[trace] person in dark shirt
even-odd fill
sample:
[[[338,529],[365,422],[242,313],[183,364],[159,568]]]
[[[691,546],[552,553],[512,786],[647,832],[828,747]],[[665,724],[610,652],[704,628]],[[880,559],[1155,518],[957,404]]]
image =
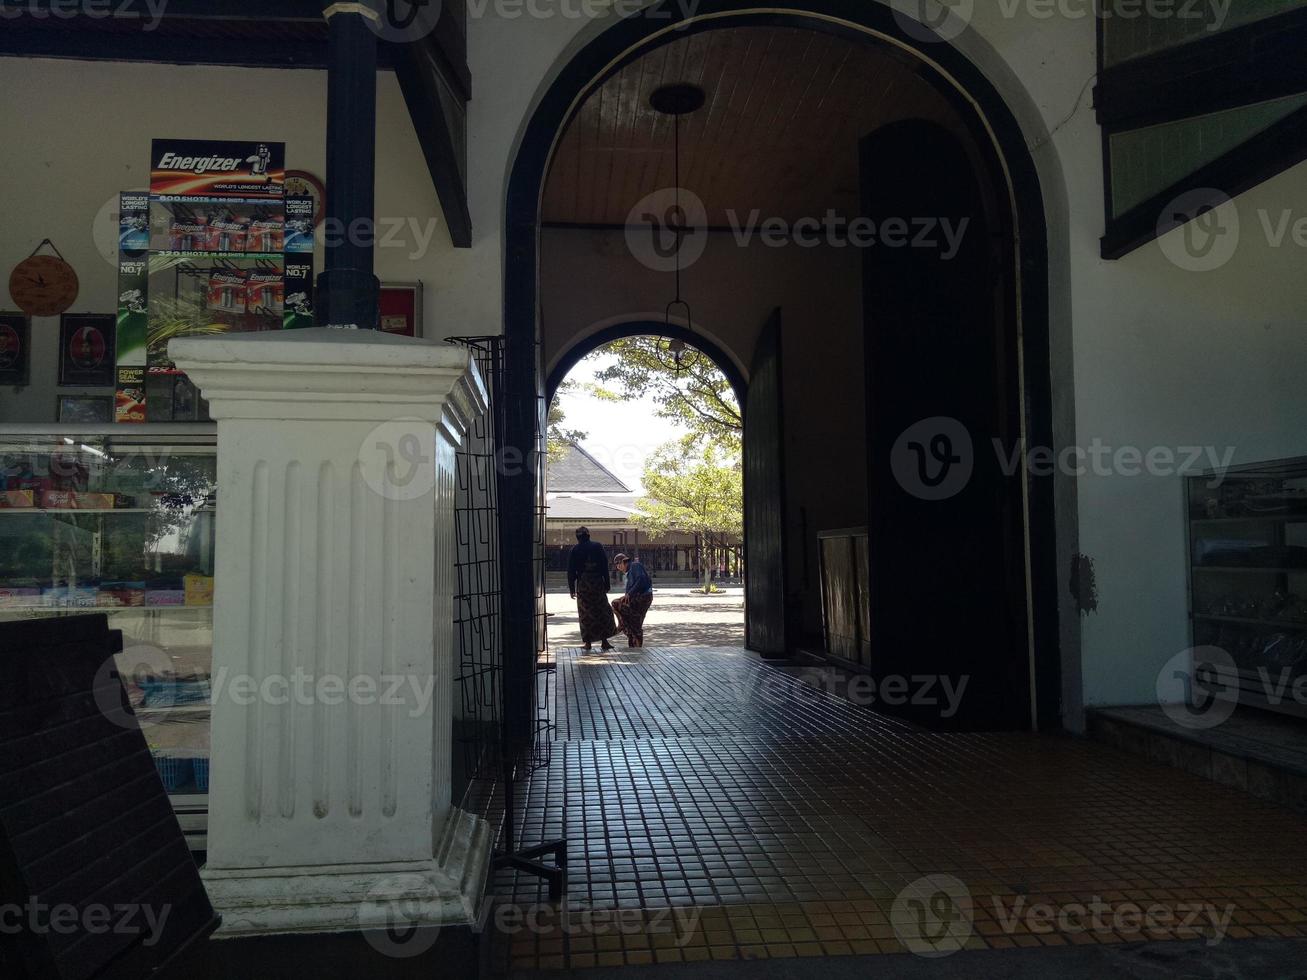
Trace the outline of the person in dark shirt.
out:
[[[595,640],[601,641],[603,650],[608,651],[613,649],[608,639],[618,632],[613,611],[608,602],[609,577],[607,555],[602,545],[592,541],[587,527],[581,527],[576,530],[577,544],[569,555],[568,572],[569,592],[578,605],[578,613],[584,649],[590,651]]]
[[[623,554],[615,556],[614,562],[619,571],[625,574],[625,593],[611,604],[621,630],[626,635],[629,647],[644,647],[643,622],[652,602],[653,594],[652,580],[638,558],[634,560]]]

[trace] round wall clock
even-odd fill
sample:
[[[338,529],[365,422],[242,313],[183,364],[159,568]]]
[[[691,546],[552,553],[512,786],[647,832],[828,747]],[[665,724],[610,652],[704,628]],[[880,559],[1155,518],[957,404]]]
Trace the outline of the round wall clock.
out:
[[[287,196],[311,197],[314,203],[314,228],[320,225],[324,216],[325,185],[318,177],[306,171],[300,170],[286,170],[284,178],[284,188]]]
[[[34,317],[56,316],[68,310],[76,300],[79,292],[79,280],[73,268],[59,255],[40,255],[34,254],[15,266],[10,276],[9,289],[13,301],[24,313]]]

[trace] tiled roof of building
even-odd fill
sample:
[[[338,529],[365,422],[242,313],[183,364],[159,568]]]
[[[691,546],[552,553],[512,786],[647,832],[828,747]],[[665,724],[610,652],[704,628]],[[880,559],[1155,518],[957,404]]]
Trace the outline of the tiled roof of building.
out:
[[[547,468],[547,489],[551,492],[596,493],[631,493],[630,489],[577,443],[567,443],[559,458],[549,460]]]
[[[547,520],[575,521],[579,523],[617,520],[629,522],[635,507],[636,498],[633,494],[622,498],[616,498],[577,494],[552,494],[548,496]]]

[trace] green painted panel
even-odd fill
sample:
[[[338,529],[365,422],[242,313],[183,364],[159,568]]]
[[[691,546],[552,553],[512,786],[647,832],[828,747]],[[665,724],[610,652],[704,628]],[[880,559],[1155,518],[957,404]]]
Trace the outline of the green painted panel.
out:
[[[1102,0],[1103,17],[1103,51],[1105,67],[1112,67],[1130,59],[1168,49],[1205,36],[1227,30],[1307,5],[1307,0]]]
[[[1307,104],[1307,93],[1113,135],[1109,142],[1112,183],[1112,215],[1119,216],[1227,153]]]

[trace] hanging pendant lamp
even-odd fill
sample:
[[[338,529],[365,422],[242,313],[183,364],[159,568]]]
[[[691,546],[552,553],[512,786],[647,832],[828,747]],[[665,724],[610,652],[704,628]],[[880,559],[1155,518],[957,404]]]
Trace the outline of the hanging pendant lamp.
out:
[[[681,187],[680,174],[680,131],[681,117],[697,111],[707,100],[703,89],[689,84],[673,84],[661,87],[652,93],[649,103],[656,112],[672,117],[674,136],[674,181],[675,201],[672,211],[676,240],[675,297],[665,308],[665,325],[670,327],[673,307],[684,307],[686,330],[692,330],[693,321],[691,308],[681,293],[681,251],[685,236],[689,233],[685,213],[680,202]],[[667,346],[673,356],[678,376],[686,346],[683,339],[673,338]]]

